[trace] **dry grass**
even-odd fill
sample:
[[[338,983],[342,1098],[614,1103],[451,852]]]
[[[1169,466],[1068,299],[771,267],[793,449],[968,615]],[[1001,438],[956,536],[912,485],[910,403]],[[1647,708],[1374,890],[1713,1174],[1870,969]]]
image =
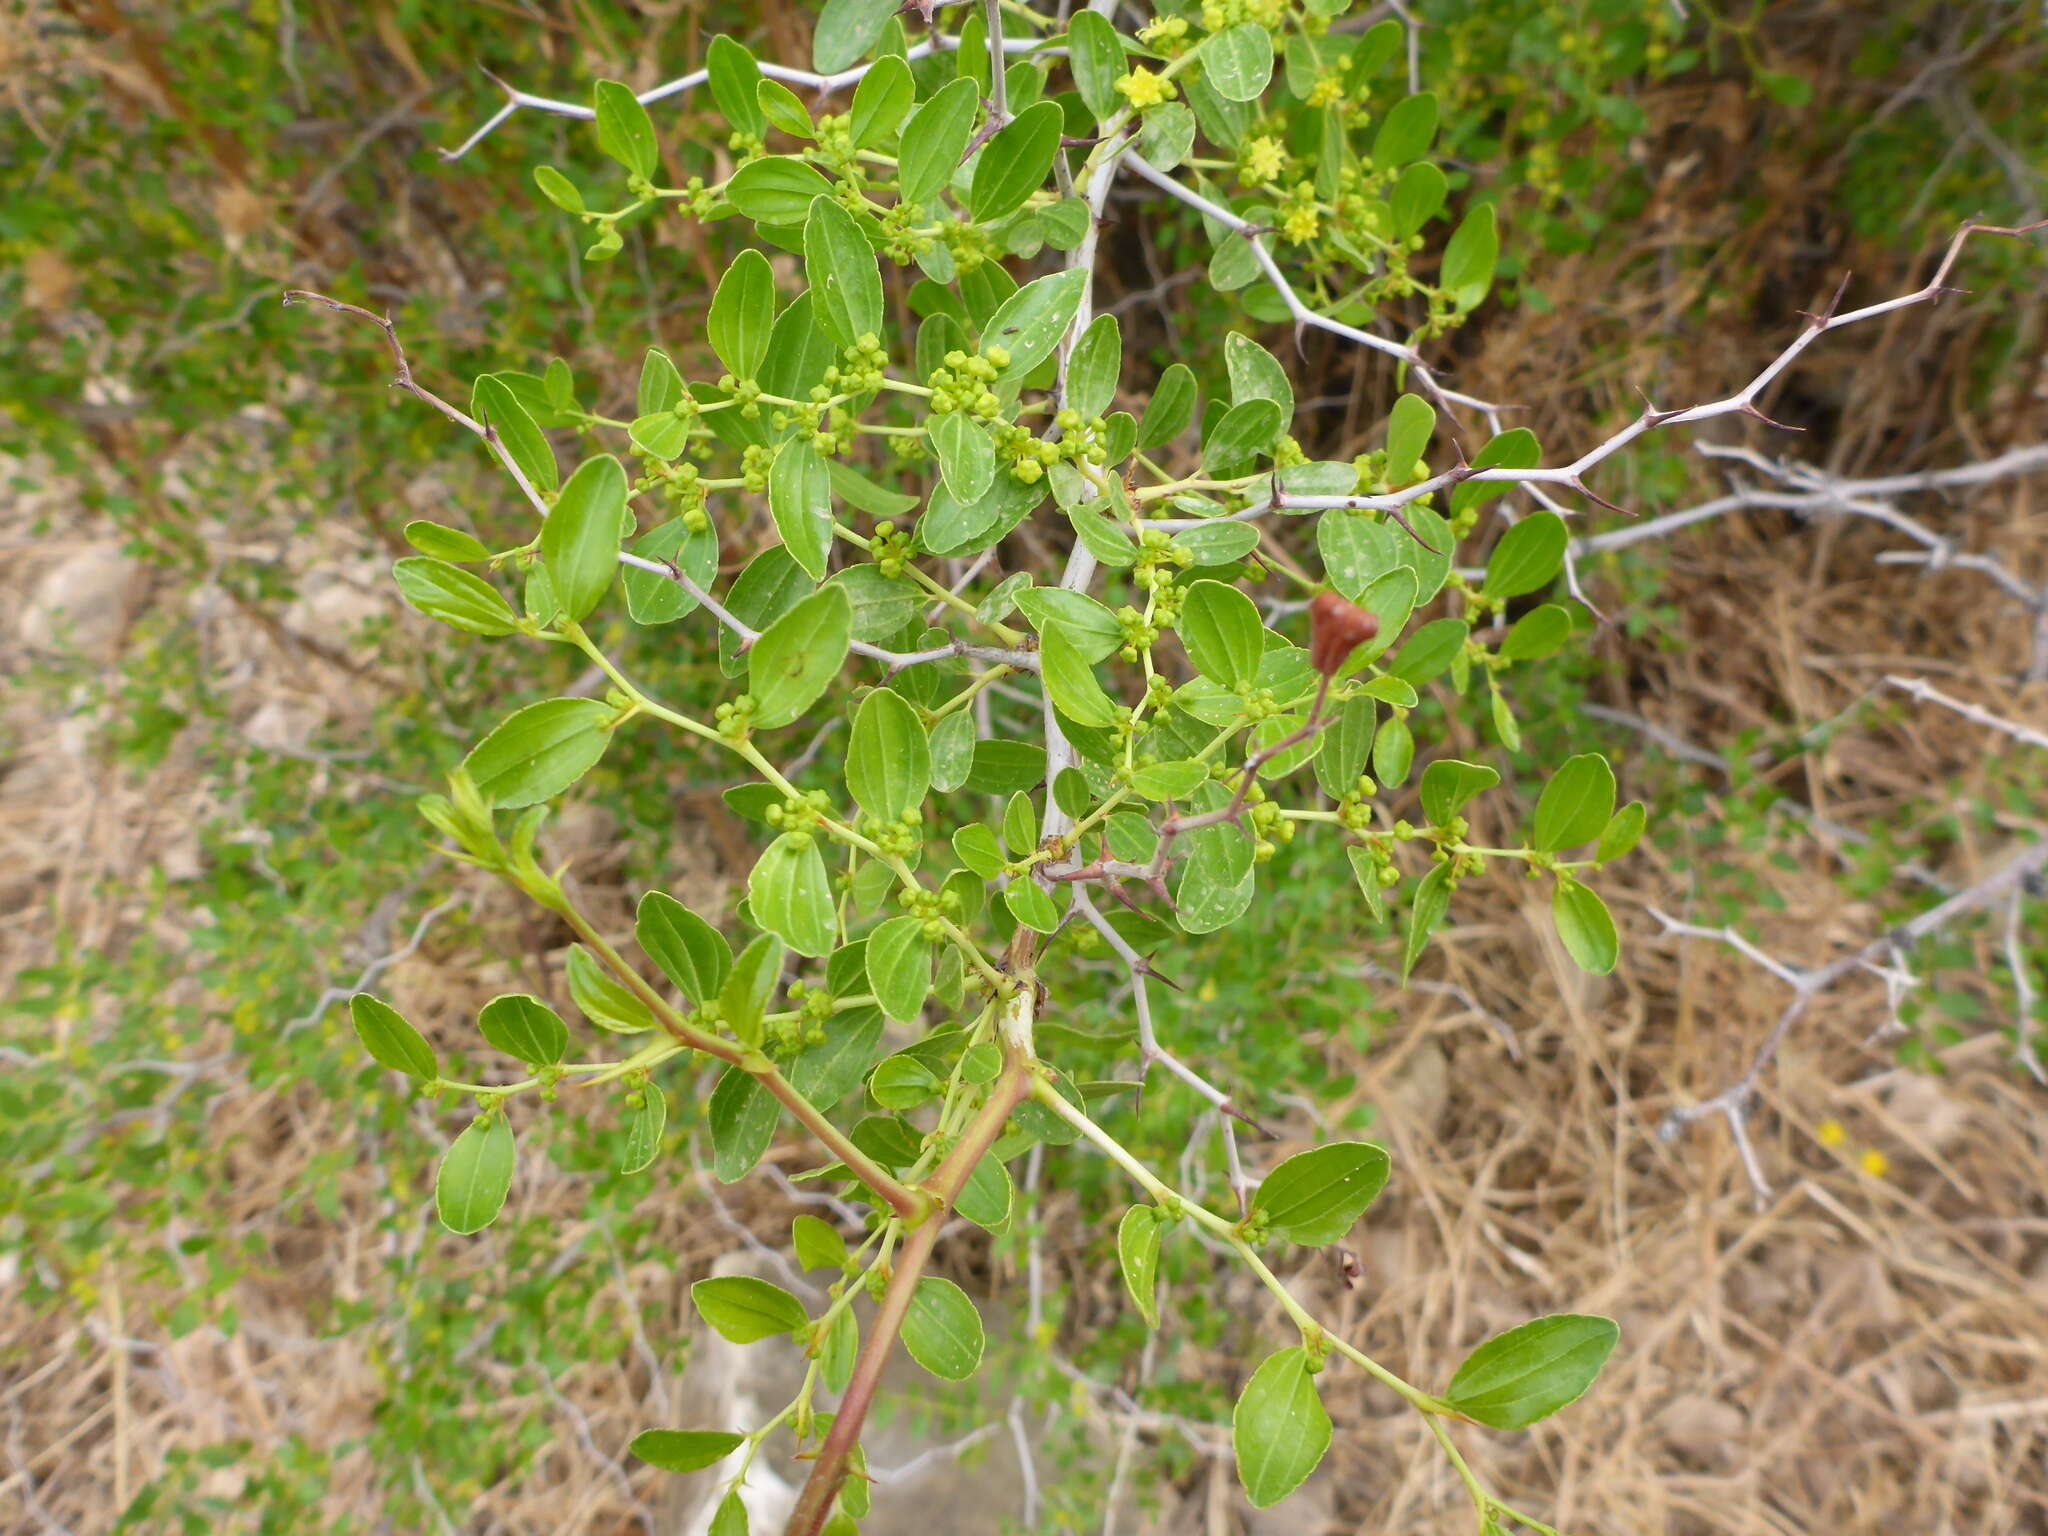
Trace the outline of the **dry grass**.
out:
[[[1356,1069],[1400,1174],[1361,1238],[1362,1284],[1347,1292],[1323,1259],[1290,1277],[1313,1307],[1413,1379],[1440,1381],[1478,1338],[1541,1311],[1603,1310],[1622,1321],[1622,1350],[1591,1397],[1530,1435],[1465,1437],[1478,1470],[1498,1490],[1583,1536],[1801,1536],[1826,1531],[2007,1536],[2048,1526],[2048,1115],[1996,1032],[1954,1046],[1938,1077],[1891,1066],[1882,988],[1854,979],[1819,1001],[1766,1079],[1760,1146],[1780,1192],[1760,1213],[1717,1122],[1667,1144],[1654,1131],[1666,1108],[1706,1097],[1737,1077],[1784,1000],[1783,986],[1730,950],[1660,939],[1646,908],[1688,911],[1704,856],[1734,861],[1779,901],[1762,941],[1787,959],[1819,963],[1879,933],[1884,914],[1841,895],[1838,848],[1790,831],[1765,848],[1647,847],[1609,883],[1627,940],[1616,975],[1590,983],[1562,955],[1520,881],[1475,883],[1434,967],[1519,1030],[1520,1059],[1462,1002],[1417,993],[1403,1027]],[[367,1335],[324,1328],[329,1303],[380,1293],[388,1185],[347,1111],[304,1091],[231,1082],[213,1110],[209,1145],[180,1150],[213,1168],[227,1226],[258,1238],[265,1259],[234,1290],[239,1332],[203,1327],[175,1341],[155,1319],[170,1290],[131,1278],[64,1314],[31,1315],[11,1282],[0,1295],[0,1529],[100,1531],[175,1449],[241,1436],[270,1451],[294,1436],[336,1447],[365,1433],[384,1383]],[[1668,551],[1675,629],[1641,642],[1603,633],[1600,699],[1712,749],[1747,729],[1779,742],[1852,709],[1888,670],[1916,671],[2015,719],[2048,724],[2048,695],[2014,691],[2025,626],[1970,576],[1876,567],[1877,534],[1752,514],[1685,537]],[[1588,421],[1631,406],[1635,369],[1611,363],[1623,331],[1661,340],[1660,405],[1742,379],[1779,332],[1729,322],[1822,293],[1840,265],[1856,265],[1874,293],[1906,276],[1874,253],[1826,252],[1734,224],[1702,177],[1675,184],[1625,254],[1570,265],[1554,291],[1603,295],[1532,324],[1500,317],[1470,338],[1459,382],[1487,395],[1542,401],[1532,422],[1547,443],[1580,440]],[[40,962],[59,923],[86,945],[191,917],[105,896],[113,874],[194,856],[181,838],[225,793],[207,764],[177,754],[147,776],[118,773],[93,746],[93,717],[23,689],[6,706],[11,757],[0,785],[0,967]],[[2048,417],[2032,378],[2015,380],[1975,414],[1955,406],[1983,310],[1911,311],[1882,334],[1836,338],[1794,388],[1811,458],[1843,473],[1911,468],[2040,438]],[[609,1533],[681,1520],[676,1484],[622,1468],[607,1453],[689,1391],[644,1344],[545,1381],[478,1365],[478,1409],[542,1408],[559,1437],[535,1471],[448,1511],[448,1530]],[[1944,815],[2048,780],[2014,775],[2003,745],[1961,720],[1926,711],[1869,717],[1791,765],[1781,787],[1828,822],[1940,829],[1936,873],[1964,885],[2044,826],[2040,802],[2000,814],[1996,841]],[[299,556],[331,584],[287,615],[201,605],[193,622],[246,729],[292,740],[301,718],[343,731],[377,696],[325,643],[385,595],[369,534],[335,527],[331,547]],[[1464,1531],[1470,1520],[1433,1444],[1390,1400],[1335,1371],[1327,1380],[1339,1436],[1319,1502],[1329,1531]],[[649,1195],[654,1261],[619,1269],[608,1305],[665,1333],[687,1331],[685,1282],[730,1249],[782,1241],[795,1207],[760,1179],[707,1203],[672,1182]],[[0,582],[26,593],[108,532],[72,510],[60,487],[9,507],[0,535]],[[1929,512],[1941,527],[2048,577],[2048,518],[2038,486],[2018,485]],[[383,981],[419,1017],[452,1021],[508,979],[433,941]],[[1175,1535],[1243,1528],[1227,1476],[1168,1490],[1148,1528]],[[1644,254],[1735,241],[1713,273],[1747,280],[1698,313],[1693,289],[1660,287]],[[1666,121],[1698,121],[1700,156],[1739,165],[1755,127],[1742,102],[1666,100]],[[341,1460],[325,1514],[378,1526],[385,1488],[416,1477],[355,1452]],[[559,1218],[565,1247],[585,1238],[582,1183],[534,1159],[513,1198]],[[313,1161],[340,1147],[363,1153],[332,1219],[292,1208],[286,1196]],[[1122,1304],[1112,1276],[1051,1251],[1076,1327]],[[151,600],[147,572],[121,571],[96,665],[117,666],[128,624]],[[1977,925],[1973,977],[1993,1017],[2011,1017],[1993,926]],[[1622,770],[1625,786],[1686,773],[1647,742]],[[503,1258],[488,1235],[443,1256],[485,1275]],[[1262,1297],[1232,1277],[1207,1303],[1259,1313]],[[388,912],[351,965],[403,941]],[[622,915],[627,892],[594,868],[593,896]],[[1353,422],[1368,428],[1385,404],[1361,384]],[[691,877],[714,885],[736,866],[715,851]],[[401,1229],[403,1245],[446,1244],[425,1219]],[[565,834],[595,851],[603,826]]]

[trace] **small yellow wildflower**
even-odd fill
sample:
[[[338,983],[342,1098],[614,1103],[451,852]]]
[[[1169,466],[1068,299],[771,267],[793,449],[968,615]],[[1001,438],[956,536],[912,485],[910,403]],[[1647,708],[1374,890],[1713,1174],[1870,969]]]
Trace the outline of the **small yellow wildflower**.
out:
[[[1257,186],[1274,180],[1285,170],[1285,151],[1278,141],[1268,136],[1253,137],[1246,145],[1240,159],[1240,179],[1246,186]]]
[[[1823,1147],[1836,1150],[1847,1142],[1847,1131],[1840,1122],[1831,1119],[1821,1123],[1817,1129],[1817,1137]]]
[[[1314,240],[1319,233],[1320,221],[1317,209],[1312,204],[1296,204],[1286,215],[1282,223],[1282,232],[1289,241],[1296,243],[1304,243]]]
[[[1318,79],[1312,88],[1308,101],[1309,106],[1318,108],[1338,105],[1344,98],[1344,88],[1341,79],[1334,75],[1327,75]]]
[[[1873,1149],[1864,1152],[1859,1161],[1859,1165],[1864,1173],[1874,1178],[1884,1178],[1889,1170],[1889,1161],[1885,1154],[1880,1151]]]
[[[1136,33],[1139,41],[1151,47],[1171,52],[1186,37],[1189,25],[1186,18],[1175,16],[1157,19],[1143,27]]]
[[[1157,75],[1140,64],[1116,81],[1116,88],[1136,109],[1141,110],[1162,104],[1177,97],[1177,86],[1170,80]]]

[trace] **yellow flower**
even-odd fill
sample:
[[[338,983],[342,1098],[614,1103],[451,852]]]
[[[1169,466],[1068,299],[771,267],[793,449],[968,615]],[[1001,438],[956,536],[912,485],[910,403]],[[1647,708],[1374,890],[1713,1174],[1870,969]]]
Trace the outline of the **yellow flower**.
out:
[[[1250,140],[1245,147],[1240,162],[1240,178],[1246,186],[1256,186],[1276,179],[1285,168],[1285,152],[1278,141],[1268,136],[1259,136]]]
[[[1141,110],[1172,100],[1177,94],[1177,88],[1172,81],[1156,75],[1141,64],[1117,80],[1116,88],[1136,109]]]
[[[1888,1158],[1880,1151],[1874,1149],[1865,1152],[1858,1162],[1863,1172],[1874,1178],[1884,1178],[1889,1170]]]
[[[1312,88],[1308,101],[1309,106],[1318,108],[1336,105],[1344,99],[1344,88],[1341,79],[1333,74],[1318,79]]]
[[[1831,1119],[1821,1123],[1817,1129],[1817,1138],[1823,1146],[1830,1149],[1838,1149],[1846,1143],[1847,1132],[1840,1122]]]
[[[1319,215],[1314,205],[1295,205],[1287,214],[1282,223],[1282,231],[1288,240],[1295,243],[1305,243],[1316,238],[1319,232]]]

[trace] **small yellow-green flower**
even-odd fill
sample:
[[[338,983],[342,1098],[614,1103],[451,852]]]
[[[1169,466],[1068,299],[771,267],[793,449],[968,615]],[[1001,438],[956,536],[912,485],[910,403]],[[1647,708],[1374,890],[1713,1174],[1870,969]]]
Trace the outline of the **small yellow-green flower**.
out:
[[[1286,215],[1282,222],[1282,232],[1289,241],[1296,243],[1306,243],[1315,239],[1319,233],[1320,223],[1319,214],[1313,204],[1296,204]]]
[[[1245,146],[1240,159],[1240,179],[1246,186],[1257,186],[1277,179],[1284,170],[1286,158],[1284,150],[1280,143],[1270,136],[1259,136],[1251,139]]]
[[[1172,81],[1155,74],[1140,64],[1116,81],[1116,88],[1136,109],[1141,110],[1162,104],[1177,97],[1177,88]]]
[[[1309,106],[1318,108],[1334,106],[1344,99],[1344,88],[1341,79],[1334,75],[1327,75],[1318,79],[1312,88],[1308,100]]]

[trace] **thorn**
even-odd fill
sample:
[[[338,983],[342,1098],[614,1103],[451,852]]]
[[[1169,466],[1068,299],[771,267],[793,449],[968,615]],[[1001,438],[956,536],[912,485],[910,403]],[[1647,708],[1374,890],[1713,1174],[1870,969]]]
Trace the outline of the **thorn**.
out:
[[[1308,328],[1306,321],[1297,320],[1294,327],[1294,340],[1298,359],[1307,362],[1305,347],[1305,334]]]
[[[1817,328],[1824,329],[1831,323],[1845,294],[1851,275],[1850,271],[1845,271],[1835,292],[1823,310],[1817,314],[1801,310],[1796,312],[1808,320]]]
[[[1767,416],[1752,404],[1747,402],[1740,408],[1741,412],[1754,418],[1775,429],[1792,432],[1803,432],[1807,429],[1776,421]]]
[[[1240,1121],[1268,1140],[1278,1140],[1276,1133],[1264,1126],[1236,1107],[1232,1101],[1227,1099],[1216,1107],[1223,1113]]]
[[[1586,498],[1607,509],[1623,516],[1634,518],[1637,514],[1606,499],[1590,489],[1582,478],[1575,477],[1571,483],[1573,489]]]
[[[1401,509],[1388,509],[1387,513],[1423,549],[1433,555],[1440,555],[1444,552],[1438,550],[1421,537],[1408,521]]]
[[[1142,975],[1160,982],[1176,991],[1184,991],[1181,985],[1152,966],[1149,958],[1143,958],[1133,969]]]
[[[518,93],[515,87],[486,67],[479,65],[479,70],[493,83],[506,93],[508,98],[516,98]]]

